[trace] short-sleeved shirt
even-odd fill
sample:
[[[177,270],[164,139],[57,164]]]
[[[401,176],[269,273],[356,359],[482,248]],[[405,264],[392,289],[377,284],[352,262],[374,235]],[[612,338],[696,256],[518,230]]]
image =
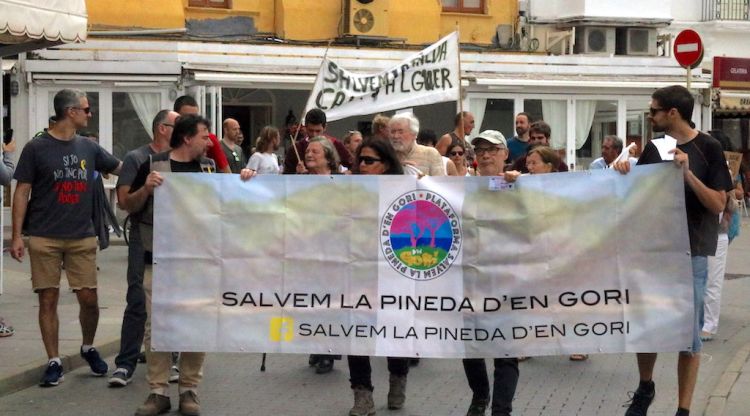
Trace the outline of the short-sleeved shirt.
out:
[[[247,165],[247,169],[251,169],[262,175],[269,174],[279,174],[280,172],[278,157],[275,153],[264,153],[256,152],[251,156]]]
[[[435,148],[421,145],[415,142],[409,154],[405,156],[403,162],[410,162],[422,173],[429,176],[445,176],[446,172],[445,167],[440,154]]]
[[[245,166],[246,162],[244,154],[239,146],[235,146],[232,150],[222,139],[221,144],[222,150],[228,161],[229,166],[232,173],[240,173],[241,169]]]
[[[690,171],[706,186],[717,191],[729,191],[733,189],[732,182],[721,145],[717,140],[703,133],[699,133],[695,138],[686,143],[677,145],[679,149],[688,155]],[[719,225],[718,214],[713,214],[702,204],[693,190],[686,184],[685,189],[685,196],[688,226],[692,256],[714,256],[716,251]],[[663,161],[656,146],[651,142],[646,145],[637,165],[658,163]]]
[[[95,236],[92,219],[93,215],[93,195],[95,172],[110,173],[118,167],[120,161],[92,141],[77,134],[72,140],[58,140],[47,132],[27,143],[21,154],[14,177],[19,182],[31,184],[31,195],[27,208],[25,223],[25,231],[28,235],[52,238],[73,239]]]
[[[117,187],[124,186],[131,186],[134,180],[140,166],[150,159],[148,158],[156,153],[152,148],[150,144],[146,144],[129,152],[125,155],[119,177],[116,185]]]

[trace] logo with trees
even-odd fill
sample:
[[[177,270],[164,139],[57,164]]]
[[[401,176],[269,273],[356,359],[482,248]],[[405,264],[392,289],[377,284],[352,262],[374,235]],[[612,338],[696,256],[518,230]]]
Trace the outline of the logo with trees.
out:
[[[413,191],[402,195],[392,202],[382,218],[381,227],[381,247],[385,258],[391,266],[402,275],[414,280],[429,280],[437,278],[448,270],[457,257],[461,243],[461,234],[460,219],[446,199],[440,195],[430,191]]]

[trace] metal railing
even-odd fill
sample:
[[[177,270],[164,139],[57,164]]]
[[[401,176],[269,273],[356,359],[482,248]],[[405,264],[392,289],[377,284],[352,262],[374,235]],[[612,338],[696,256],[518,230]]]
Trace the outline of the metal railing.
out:
[[[750,0],[703,0],[702,11],[702,21],[714,21],[718,20],[737,21],[746,21],[750,20],[749,13],[749,4]]]

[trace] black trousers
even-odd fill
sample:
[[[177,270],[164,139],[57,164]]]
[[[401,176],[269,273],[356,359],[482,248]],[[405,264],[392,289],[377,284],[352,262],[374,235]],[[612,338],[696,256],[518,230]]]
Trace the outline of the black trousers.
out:
[[[137,224],[130,226],[129,236],[127,276],[128,287],[126,297],[126,306],[123,316],[121,331],[120,351],[115,360],[116,367],[126,368],[132,376],[137,364],[137,359],[143,343],[147,314],[145,300],[145,292],[143,286],[145,264],[144,257],[144,252]]]
[[[512,409],[512,402],[518,382],[519,376],[518,362],[516,358],[494,358],[494,377],[491,408],[492,408],[492,416],[510,416]],[[490,397],[488,376],[485,361],[484,359],[464,359],[463,364],[468,383],[473,393],[474,399],[487,399]]]
[[[371,378],[370,356],[348,356],[347,358],[349,367],[351,388],[360,387],[366,388],[372,391],[373,389]],[[387,357],[388,367],[389,373],[399,376],[407,376],[409,369],[409,358],[393,357]]]

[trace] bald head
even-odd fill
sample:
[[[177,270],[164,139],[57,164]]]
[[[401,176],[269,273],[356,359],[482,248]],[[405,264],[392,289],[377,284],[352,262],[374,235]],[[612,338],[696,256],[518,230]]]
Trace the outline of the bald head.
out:
[[[240,125],[236,120],[231,118],[226,118],[223,123],[223,136],[224,140],[237,144],[238,141],[241,134]]]

